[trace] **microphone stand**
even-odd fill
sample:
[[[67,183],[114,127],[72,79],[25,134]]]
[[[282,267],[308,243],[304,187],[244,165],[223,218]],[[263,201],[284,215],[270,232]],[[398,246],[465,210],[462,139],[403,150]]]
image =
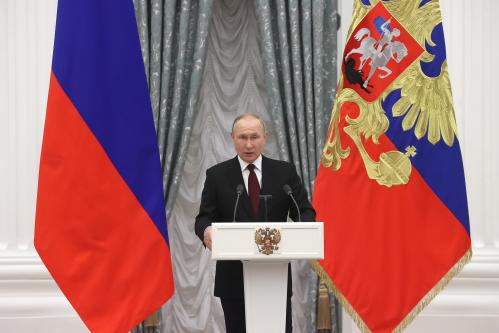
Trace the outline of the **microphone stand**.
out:
[[[259,197],[264,200],[264,214],[265,222],[268,222],[268,199],[272,199],[272,195],[260,195]]]
[[[299,207],[293,195],[293,193],[291,187],[287,184],[286,183],[283,187],[284,192],[289,196],[290,196],[297,210],[298,218],[298,222],[301,222],[301,215]]]
[[[294,195],[293,197],[292,193],[289,194],[291,198],[294,203],[297,210],[298,216],[298,222],[301,222],[301,215],[297,202],[295,200]]]
[[[244,189],[243,185],[241,184],[239,184],[236,189],[237,196],[236,201],[234,208],[233,217],[233,222],[235,222],[236,215],[238,204],[238,202],[242,193]]]

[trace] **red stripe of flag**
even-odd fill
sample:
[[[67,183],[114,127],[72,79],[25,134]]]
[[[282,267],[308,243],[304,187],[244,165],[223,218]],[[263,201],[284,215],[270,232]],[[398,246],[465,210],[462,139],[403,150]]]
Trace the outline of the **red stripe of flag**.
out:
[[[91,127],[78,109],[55,73],[51,77],[40,165],[35,232],[35,246],[42,260],[60,288],[91,332],[128,332],[167,301],[174,292],[174,285],[169,247],[167,241],[150,214],[151,206],[146,208],[124,177]],[[115,81],[109,92],[99,91],[108,98],[96,117],[107,134],[117,130],[111,122],[105,124],[101,122],[109,118],[102,113],[113,107],[112,92],[122,82],[131,83],[113,75]],[[80,64],[72,62],[72,50],[68,50],[68,72],[63,74],[74,95],[78,93],[78,84],[73,70]],[[153,132],[150,148],[141,148],[140,154],[153,152],[152,160],[158,164],[153,170],[160,170],[157,145]],[[143,81],[136,85],[140,88],[147,87],[140,52],[122,55],[123,57],[137,57]],[[153,123],[149,99],[146,104],[132,112],[148,112],[146,119]],[[67,3],[61,0],[59,4],[58,21],[63,11],[60,6],[73,5],[77,2]],[[158,198],[153,198],[155,203],[163,203],[164,199],[160,190]],[[129,21],[136,33],[133,11],[126,11],[132,14]],[[161,173],[153,176],[158,182],[157,188],[161,189]],[[141,173],[134,173],[135,183],[140,184]],[[124,155],[133,146],[118,150]],[[164,216],[164,203],[161,209],[156,217]],[[154,130],[154,126],[148,126],[141,132]],[[91,102],[97,105],[103,100],[97,99]],[[133,158],[132,163],[145,163]],[[142,197],[149,198],[146,193],[141,193]],[[139,38],[137,33],[130,38]],[[123,71],[124,77],[129,68]]]

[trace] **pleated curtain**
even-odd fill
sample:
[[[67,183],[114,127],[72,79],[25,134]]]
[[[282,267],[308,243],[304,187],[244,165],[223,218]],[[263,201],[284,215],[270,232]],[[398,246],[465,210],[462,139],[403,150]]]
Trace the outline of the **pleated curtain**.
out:
[[[170,332],[225,332],[223,313],[219,300],[213,296],[214,268],[210,255],[193,232],[194,220],[198,210],[206,169],[219,162],[235,156],[230,136],[232,121],[239,114],[250,112],[260,115],[267,124],[269,136],[264,155],[292,161],[299,171],[310,195],[327,127],[336,83],[336,1],[310,1],[196,0],[134,0],[136,12],[161,155],[167,204],[168,221],[176,287],[175,295],[161,310],[160,325],[156,327],[143,324],[135,329],[135,333]],[[305,261],[293,262],[293,312],[294,332],[316,332],[315,321],[317,290],[317,278]],[[333,302],[331,308],[333,316],[332,332],[338,332],[337,308]],[[282,45],[285,31],[288,50]],[[292,26],[295,21],[299,24],[293,28],[296,35],[292,37]]]
[[[337,1],[323,0],[256,0],[256,12],[261,40],[265,79],[269,101],[269,111],[275,130],[280,157],[294,163],[311,198],[317,170],[321,157],[337,84],[337,36],[338,24]],[[318,282],[314,273],[310,273],[309,301],[306,314],[310,316],[308,329],[314,331],[317,326],[316,313]],[[340,332],[340,306],[330,291],[331,332]],[[295,264],[295,271],[302,274],[301,284],[310,268],[306,262],[300,261]]]
[[[188,249],[183,248],[182,237],[192,231],[181,228],[188,221],[172,219],[172,208],[176,201],[179,186],[187,156],[187,150],[192,133],[193,124],[199,109],[198,105],[207,48],[208,30],[210,25],[213,0],[134,0],[135,10],[144,63],[148,82],[155,125],[157,133],[163,176],[163,186],[165,195],[169,236],[173,262],[174,275],[177,290],[166,307],[134,329],[134,333],[179,332],[196,332],[185,317],[173,311],[171,307],[188,306],[181,302],[184,296],[188,296],[184,277],[187,273],[187,266],[182,261],[183,254],[188,254]],[[170,316],[178,316],[178,320],[187,322],[184,326],[187,329],[178,329],[161,320],[161,314],[167,312]]]

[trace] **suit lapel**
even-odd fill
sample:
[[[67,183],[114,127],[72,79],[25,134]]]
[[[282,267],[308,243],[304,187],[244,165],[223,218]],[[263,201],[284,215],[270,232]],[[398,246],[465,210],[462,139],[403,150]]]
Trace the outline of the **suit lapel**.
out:
[[[270,165],[269,164],[269,159],[262,155],[262,184],[260,193],[263,194],[268,194],[271,186],[272,172],[273,171]]]

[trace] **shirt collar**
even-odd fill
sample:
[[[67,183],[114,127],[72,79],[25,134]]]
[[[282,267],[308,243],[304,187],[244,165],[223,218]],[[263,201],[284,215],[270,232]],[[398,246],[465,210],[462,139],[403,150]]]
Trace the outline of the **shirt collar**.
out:
[[[261,165],[262,167],[262,155],[260,154],[256,160],[251,163],[255,165],[255,169],[259,170],[260,171],[262,170]],[[238,158],[240,165],[242,171],[246,170],[247,167],[250,163],[247,162],[241,159],[241,158],[238,154]]]

